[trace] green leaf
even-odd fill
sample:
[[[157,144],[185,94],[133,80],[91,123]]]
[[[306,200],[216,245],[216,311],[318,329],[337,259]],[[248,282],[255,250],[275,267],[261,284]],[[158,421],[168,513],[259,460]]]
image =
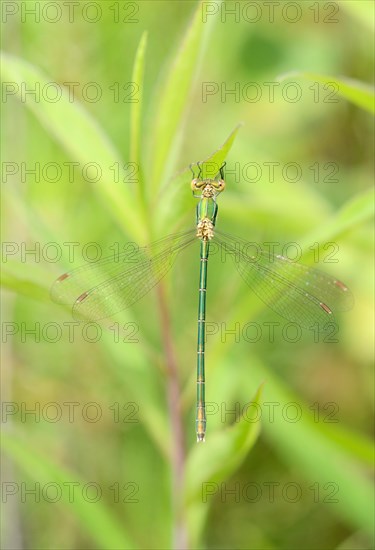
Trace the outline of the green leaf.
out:
[[[300,420],[294,423],[289,422],[280,414],[275,414],[271,422],[262,423],[266,437],[272,440],[274,446],[291,467],[300,469],[313,482],[318,483],[322,490],[329,484],[334,484],[338,491],[332,511],[343,518],[348,524],[372,533],[374,526],[374,517],[372,507],[372,482],[368,479],[366,458],[365,465],[357,459],[356,453],[347,443],[344,447],[338,443],[344,438],[342,430],[335,438],[329,432],[335,432],[335,425],[331,424],[328,430],[327,424],[316,422],[310,410],[302,404],[300,399],[288,389],[275,377],[269,372],[265,375],[265,368],[258,363],[259,370],[255,375],[264,377],[267,382],[267,401],[277,403],[279,412],[289,403],[296,403],[302,412]]]
[[[122,169],[123,163],[120,156],[102,129],[77,101],[71,102],[67,91],[63,88],[61,96],[57,102],[47,101],[43,94],[36,98],[29,94],[23,98],[21,91],[25,85],[29,89],[42,89],[51,83],[52,79],[44,74],[35,66],[12,55],[1,53],[3,80],[13,82],[18,88],[17,95],[44,127],[66,150],[74,159],[84,165],[94,162],[100,166],[102,178],[89,189],[93,192],[97,192],[103,204],[116,220],[120,226],[131,236],[137,238],[144,233],[139,217],[134,206],[134,200],[126,183],[126,177]],[[123,184],[116,182],[114,178],[114,166],[119,168],[119,179]],[[58,89],[62,88],[58,83]]]
[[[83,492],[76,487],[73,499],[67,490],[68,484],[78,483],[82,489],[86,482],[75,473],[71,472],[67,469],[53,463],[42,454],[34,450],[30,445],[15,434],[3,433],[1,446],[15,462],[26,474],[31,479],[44,484],[54,482],[61,488],[62,497],[55,506],[62,506],[73,515],[81,526],[100,548],[111,550],[115,548],[128,549],[134,549],[136,546],[125,531],[123,525],[118,523],[100,499],[95,503],[85,500]]]
[[[324,422],[324,417],[317,421],[311,409],[274,374],[270,370],[262,361],[252,356],[252,375],[255,380],[265,380],[264,403],[275,403],[275,413],[270,413],[265,406],[262,416],[262,435],[270,441],[270,445],[282,456],[283,461],[312,483],[318,483],[323,492],[330,483],[338,488],[338,493],[331,506],[333,512],[350,526],[372,532],[375,517],[371,508],[372,498],[372,484],[367,472],[373,456],[373,445],[362,435],[354,433],[345,428],[337,427],[337,424]],[[211,347],[211,364],[218,364],[218,356],[223,363],[225,356],[232,353],[231,343],[227,342],[224,352],[222,346]],[[295,404],[300,413],[298,422],[290,422],[282,412],[289,404]],[[242,323],[242,318],[238,315],[236,321]]]
[[[229,136],[223,145],[209,157],[203,161],[199,163],[199,167],[201,170],[202,178],[214,178],[218,174],[220,169],[224,162],[232,146],[238,131],[243,125],[243,123],[239,123],[234,129]],[[196,162],[196,167],[194,166],[197,174],[198,171],[198,166]],[[189,175],[192,175],[191,171]],[[187,171],[184,172],[187,174]]]
[[[362,1],[356,0],[338,0],[340,9],[344,10],[363,25],[373,32],[375,30],[374,7],[373,3],[366,0]],[[361,32],[359,28],[356,32]]]
[[[350,230],[367,221],[373,219],[374,213],[374,190],[371,188],[351,199],[335,214],[323,225],[317,228],[303,239],[300,243],[303,249],[311,244],[311,242],[324,242],[337,237],[344,232]]]
[[[184,210],[191,201],[191,197],[190,182],[192,178],[192,173],[190,168],[185,168],[164,186],[159,195],[158,220],[161,227],[173,227],[176,222],[182,217]],[[221,147],[204,160],[201,161],[202,173],[208,172],[212,177],[213,172],[217,173],[227,157],[236,137],[237,133],[243,124],[239,123],[233,130]]]
[[[248,404],[240,419],[229,428],[211,434],[207,442],[196,445],[192,450],[187,460],[185,472],[185,489],[184,487],[187,519],[190,533],[192,537],[191,545],[195,548],[199,540],[209,508],[204,497],[215,492],[219,484],[230,477],[240,466],[255,443],[260,431],[260,422],[249,422],[246,416],[247,411],[254,403],[259,404],[263,386],[262,384],[258,390],[253,401]]]
[[[354,458],[356,458],[362,463],[373,469],[374,465],[373,459],[374,455],[374,447],[373,442],[364,435],[354,432],[346,427],[328,423],[322,425],[321,429],[331,441],[337,442],[340,447],[347,452]]]
[[[375,113],[375,95],[374,88],[368,84],[346,77],[337,77],[308,72],[302,72],[294,71],[280,75],[276,80],[281,81],[293,78],[301,78],[320,83],[326,86],[330,85],[335,87],[337,94],[358,106],[371,113]]]
[[[48,291],[44,287],[39,284],[32,281],[28,280],[24,277],[18,276],[13,273],[9,271],[3,266],[2,270],[1,279],[1,287],[14,292],[25,297],[45,302],[49,302],[50,300]],[[24,266],[22,266],[23,272],[25,271]]]
[[[239,130],[244,125],[241,121],[232,131],[224,142],[217,150],[204,160],[199,161],[202,172],[202,177],[212,177],[216,176],[219,170],[229,153]],[[163,188],[162,193],[169,192],[179,186],[185,185],[191,181],[192,177],[192,173],[189,167],[179,173]],[[197,172],[197,161],[193,164]]]
[[[156,116],[153,139],[152,184],[154,193],[159,186],[161,181],[168,175],[170,168],[170,162],[178,140],[176,134],[186,107],[195,74],[196,74],[203,48],[205,35],[211,29],[214,18],[210,18],[210,22],[203,22],[202,15],[202,2],[199,2],[190,25],[184,37],[180,47],[172,63],[171,68],[165,79],[159,101],[155,108]]]
[[[138,101],[131,104],[130,119],[130,145],[129,160],[136,163],[139,167],[140,161],[140,155],[139,151],[140,145],[141,125],[142,103],[142,94],[145,59],[145,54],[147,42],[147,32],[143,32],[136,54],[132,75],[132,81],[137,87],[139,91],[138,96]]]
[[[170,455],[170,443],[165,435],[170,430],[169,423],[169,419],[165,408],[165,404],[158,393],[159,373],[155,368],[154,359],[150,360],[153,352],[151,343],[146,340],[138,346],[130,345],[127,348],[127,357],[126,368],[123,368],[124,361],[123,351],[120,346],[113,346],[113,339],[108,330],[103,336],[103,344],[113,372],[113,376],[118,377],[120,385],[126,385],[127,389],[131,392],[135,402],[142,403],[140,414],[140,419],[152,440],[160,450],[161,454],[169,459]],[[134,314],[125,321],[131,319],[134,324]],[[125,322],[120,324],[125,327]],[[118,368],[120,364],[122,368]]]

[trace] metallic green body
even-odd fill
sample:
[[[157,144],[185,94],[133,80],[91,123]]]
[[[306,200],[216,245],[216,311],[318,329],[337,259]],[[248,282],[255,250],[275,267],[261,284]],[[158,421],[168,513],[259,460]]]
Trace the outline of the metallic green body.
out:
[[[205,339],[206,329],[205,325],[206,315],[207,263],[208,265],[209,248],[210,244],[209,241],[210,237],[201,236],[200,259],[199,288],[198,315],[197,361],[197,399],[196,422],[196,432],[198,441],[204,441],[206,428],[205,397]],[[197,227],[201,221],[214,227],[218,210],[217,205],[213,197],[202,197],[197,207]]]

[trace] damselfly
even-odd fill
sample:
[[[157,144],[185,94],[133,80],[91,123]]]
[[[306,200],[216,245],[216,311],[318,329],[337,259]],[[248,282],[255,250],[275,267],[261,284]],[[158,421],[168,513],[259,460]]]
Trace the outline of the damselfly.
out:
[[[345,311],[352,306],[353,298],[349,289],[338,279],[317,270],[292,261],[282,256],[273,254],[259,247],[250,255],[247,241],[218,231],[215,227],[218,210],[217,197],[225,188],[223,164],[215,178],[204,178],[198,162],[199,174],[191,180],[192,195],[199,200],[196,212],[196,228],[169,236],[145,247],[111,256],[94,263],[88,263],[60,276],[53,285],[51,294],[54,301],[73,306],[73,318],[95,321],[105,318],[133,305],[155,286],[168,272],[180,251],[200,239],[200,261],[198,315],[196,432],[198,441],[204,441],[206,429],[205,394],[205,336],[207,272],[210,244],[213,238],[233,259],[242,278],[264,303],[281,316],[306,328],[314,327],[321,331],[333,322],[336,311]]]

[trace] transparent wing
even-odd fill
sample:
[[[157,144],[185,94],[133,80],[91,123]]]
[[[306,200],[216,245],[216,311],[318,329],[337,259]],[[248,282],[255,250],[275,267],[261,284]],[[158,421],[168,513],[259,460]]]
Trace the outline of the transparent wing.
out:
[[[240,274],[246,283],[258,296],[265,304],[281,316],[306,328],[317,328],[321,331],[327,330],[329,324],[336,322],[334,316],[336,312],[350,309],[353,305],[353,296],[349,289],[339,280],[318,270],[292,261],[282,256],[277,256],[263,250],[259,247],[255,248],[242,239],[216,231],[217,240],[223,248],[225,253],[231,256]]]
[[[196,240],[196,229],[172,235],[141,248],[135,245],[120,254],[115,253],[97,262],[86,264],[60,276],[54,283],[51,289],[51,298],[58,303],[68,305],[73,305],[73,317],[78,320],[85,319],[95,321],[108,317],[130,306],[139,300],[166,275],[180,251]]]

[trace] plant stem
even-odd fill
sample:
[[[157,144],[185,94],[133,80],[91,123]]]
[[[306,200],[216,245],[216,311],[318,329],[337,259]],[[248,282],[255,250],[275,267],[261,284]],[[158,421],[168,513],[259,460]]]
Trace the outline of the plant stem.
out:
[[[171,420],[171,462],[172,476],[171,485],[172,507],[174,514],[173,539],[173,546],[174,550],[186,550],[188,547],[186,526],[184,520],[182,497],[182,490],[184,471],[185,454],[183,424],[182,416],[180,384],[179,384],[177,364],[170,327],[171,328],[168,308],[163,285],[161,283],[158,287],[158,294],[162,334],[166,360],[167,384],[167,395],[169,415]]]

